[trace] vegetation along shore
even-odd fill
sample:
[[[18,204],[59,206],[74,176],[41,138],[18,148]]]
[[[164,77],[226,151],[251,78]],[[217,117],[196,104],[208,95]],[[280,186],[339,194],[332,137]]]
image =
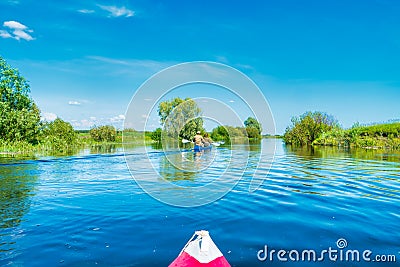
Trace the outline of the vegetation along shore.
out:
[[[105,144],[121,144],[124,137],[124,143],[135,144],[143,144],[147,142],[160,142],[163,131],[160,127],[152,132],[138,132],[133,129],[117,130],[114,126],[106,125],[94,127],[90,130],[76,131],[70,123],[58,118],[50,122],[41,120],[39,108],[30,96],[30,87],[26,79],[15,69],[8,65],[4,59],[0,56],[0,155],[2,154],[69,153],[85,147],[99,146]],[[366,125],[355,124],[349,129],[343,129],[334,117],[322,112],[307,112],[297,117],[293,117],[283,136],[283,141],[287,144],[303,146],[308,145],[313,145],[368,148],[373,149],[400,149],[400,122]],[[183,139],[191,139],[197,131],[206,132],[200,115],[201,111],[194,100],[189,98],[183,99],[175,98],[160,103],[159,110],[160,122],[165,125],[164,130],[166,134]],[[237,140],[248,139],[257,141],[263,138],[261,125],[255,118],[249,117],[243,122],[244,126],[219,126],[213,129],[210,133],[211,138],[216,141],[224,141],[228,144]],[[183,117],[179,114],[185,114],[189,117]],[[187,118],[195,118],[188,121]],[[174,132],[177,128],[180,132]]]
[[[370,125],[362,125],[356,122],[350,129],[343,129],[334,117],[322,112],[307,112],[297,117],[293,117],[291,125],[286,129],[283,139],[286,144],[299,145],[316,145],[327,146],[350,147],[354,147],[370,149],[400,149],[400,122],[383,123]]]

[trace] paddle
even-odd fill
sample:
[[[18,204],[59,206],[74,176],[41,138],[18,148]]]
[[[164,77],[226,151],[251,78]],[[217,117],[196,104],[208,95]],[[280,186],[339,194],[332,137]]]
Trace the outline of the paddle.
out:
[[[191,141],[186,139],[182,139],[182,143],[184,144],[189,143],[194,143]],[[219,142],[212,142],[211,144],[214,146],[219,146],[222,144]]]

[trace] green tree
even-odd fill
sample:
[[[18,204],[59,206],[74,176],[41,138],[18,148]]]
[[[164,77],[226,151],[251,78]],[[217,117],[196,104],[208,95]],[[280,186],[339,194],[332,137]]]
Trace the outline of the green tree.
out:
[[[58,118],[53,121],[44,123],[41,133],[41,141],[45,146],[50,148],[59,152],[63,152],[68,151],[74,148],[78,143],[77,138],[77,134],[70,123],[66,122],[59,118]]]
[[[189,98],[183,99],[178,97],[171,100],[164,101],[159,104],[158,113],[160,117],[160,122],[164,125],[164,129],[166,134],[171,137],[179,137],[187,139],[192,139],[197,131],[204,131],[203,124],[203,119],[199,116],[201,116],[201,110],[195,101]]]
[[[244,125],[245,125],[248,138],[252,138],[257,139],[261,138],[261,134],[262,130],[261,124],[254,118],[253,117],[249,117],[244,121]]]
[[[229,141],[229,134],[227,130],[224,126],[219,126],[215,128],[212,131],[210,136],[212,140],[219,141]]]
[[[151,138],[152,140],[157,142],[161,142],[162,129],[161,128],[157,128],[156,130],[151,133]]]
[[[286,144],[303,145],[310,145],[315,140],[323,134],[335,128],[340,128],[335,118],[332,116],[322,112],[314,111],[316,112],[307,112],[298,117],[293,117],[291,120],[292,124],[288,127],[286,129],[283,139]]]
[[[10,67],[2,57],[0,57],[0,139],[10,142],[21,141],[25,141],[31,143],[36,143],[37,140],[40,122],[40,111],[29,95],[30,89],[28,82],[20,74],[18,70]]]
[[[115,127],[110,125],[103,125],[105,126],[100,126],[92,128],[89,132],[91,137],[96,141],[99,142],[114,142],[116,139],[116,135],[117,133]]]

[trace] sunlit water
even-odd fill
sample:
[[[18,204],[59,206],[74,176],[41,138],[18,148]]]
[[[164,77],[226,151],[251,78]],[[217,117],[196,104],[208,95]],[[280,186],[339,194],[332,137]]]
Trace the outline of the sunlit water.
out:
[[[321,265],[350,266],[398,266],[400,261],[400,155],[392,152],[366,151],[362,150],[344,151],[331,148],[315,149],[293,149],[283,146],[280,140],[267,139],[264,144],[276,141],[277,149],[275,159],[267,178],[259,189],[249,193],[250,176],[247,171],[231,191],[220,199],[207,205],[191,208],[180,208],[165,204],[146,194],[132,178],[126,164],[124,154],[119,150],[106,154],[91,154],[85,150],[77,156],[55,158],[23,159],[0,158],[0,265],[11,266],[167,266],[177,255],[195,230],[208,229],[213,239],[232,266],[317,266]],[[322,263],[268,261],[262,262],[257,259],[257,252],[266,245],[271,249],[297,250],[312,249],[319,251],[330,247],[337,249],[336,241],[340,238],[347,239],[347,249],[371,250],[373,254],[396,255],[397,263],[333,262],[326,260]],[[257,147],[250,149],[244,147],[233,150],[218,147],[212,157],[221,163],[203,166],[200,161],[201,172],[183,172],[171,165],[160,151],[148,147],[155,168],[174,183],[185,186],[199,186],[211,182],[213,175],[218,176],[224,166],[223,157],[233,152],[239,159],[241,154],[258,155]],[[130,150],[128,156],[137,159],[137,169],[146,152],[143,147]],[[190,160],[180,164],[190,164],[191,156],[180,155],[182,160]]]

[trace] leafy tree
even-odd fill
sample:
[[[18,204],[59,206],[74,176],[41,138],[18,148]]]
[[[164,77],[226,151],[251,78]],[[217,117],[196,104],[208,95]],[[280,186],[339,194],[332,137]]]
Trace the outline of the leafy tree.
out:
[[[104,125],[106,126],[101,126],[93,128],[89,131],[90,135],[95,141],[100,142],[114,142],[116,139],[116,130],[114,126],[108,125]]]
[[[286,144],[303,145],[310,145],[315,140],[323,134],[339,126],[336,120],[333,116],[321,112],[315,111],[317,112],[307,112],[298,117],[294,117],[291,119],[292,125],[286,128],[285,135],[284,133],[283,139]]]
[[[151,139],[157,142],[161,142],[162,129],[161,128],[157,128],[156,130],[151,133]]]
[[[252,138],[256,139],[261,138],[261,134],[262,130],[261,125],[255,118],[249,117],[244,122],[245,127],[246,125],[246,130],[248,137],[248,138]]]
[[[225,126],[219,126],[215,128],[212,131],[210,136],[212,140],[218,141],[222,141],[222,140],[227,142],[230,141],[229,133],[228,132]]]
[[[0,139],[10,142],[21,141],[26,141],[30,143],[37,143],[38,132],[40,123],[40,112],[33,100],[29,97],[30,89],[28,82],[20,74],[18,70],[10,67],[2,57],[0,57]]]
[[[160,120],[163,125],[167,135],[174,137],[178,136],[182,138],[189,139],[193,138],[197,131],[204,131],[203,126],[203,120],[200,116],[201,114],[201,110],[195,101],[189,98],[183,99],[178,97],[168,101],[164,101],[159,104],[158,112],[160,117]]]
[[[66,122],[59,118],[58,118],[53,121],[44,123],[41,133],[41,141],[44,145],[60,152],[71,150],[78,143],[77,138],[77,134],[70,123]]]
[[[252,127],[245,127],[248,138],[253,139],[260,139],[261,137],[261,135],[257,129],[258,128]]]

